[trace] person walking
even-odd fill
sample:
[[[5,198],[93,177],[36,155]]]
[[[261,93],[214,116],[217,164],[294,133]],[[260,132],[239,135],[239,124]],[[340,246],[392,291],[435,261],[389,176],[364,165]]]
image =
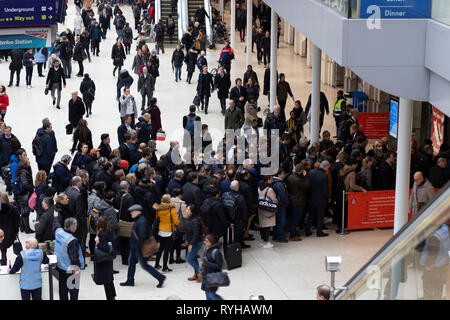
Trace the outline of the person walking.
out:
[[[191,265],[194,270],[194,275],[188,278],[189,281],[193,281],[202,282],[202,275],[200,271],[200,268],[197,257],[198,253],[202,247],[202,243],[200,235],[201,233],[201,226],[200,217],[198,212],[198,208],[194,207],[196,206],[192,204],[186,207],[186,214],[188,218],[185,220],[186,242],[188,246],[187,258],[187,262]]]
[[[239,78],[235,79],[236,86],[231,89],[229,98],[235,102],[235,106],[240,109],[244,114],[245,112],[245,107],[247,100],[248,96],[247,92],[245,88],[242,84],[242,80]]]
[[[86,108],[86,118],[88,118],[92,113],[92,104],[95,99],[95,95],[96,87],[94,82],[90,77],[88,73],[84,74],[84,78],[80,85],[80,92],[82,93],[83,97],[83,101]]]
[[[333,116],[335,120],[336,128],[336,136],[337,138],[339,132],[338,131],[340,124],[342,114],[345,112],[346,108],[346,100],[344,96],[344,92],[342,90],[338,90],[337,93],[337,98],[335,103],[333,107]]]
[[[60,57],[64,71],[64,74],[67,79],[71,79],[72,67],[73,45],[71,41],[65,36],[61,36],[60,54],[59,58]]]
[[[211,73],[208,72],[208,68],[205,64],[202,69],[202,71],[199,76],[197,87],[197,94],[200,99],[201,105],[201,110],[205,110],[205,114],[209,113],[207,111],[209,103],[209,99],[211,95],[211,93],[214,89],[213,77],[212,77]]]
[[[77,230],[77,219],[71,217],[64,219],[64,229],[61,227],[59,214],[56,210],[54,213],[53,226],[53,230],[55,234],[55,254],[57,258],[57,263],[56,270],[59,276],[59,294],[60,300],[69,300],[69,292],[70,294],[70,300],[78,300],[79,288],[77,287],[69,289],[67,285],[69,276],[70,275],[78,277],[80,276],[80,270],[85,269],[85,262],[79,241],[74,235]]]
[[[272,248],[273,244],[269,242],[270,228],[276,226],[276,212],[273,212],[259,208],[258,209],[258,215],[260,226],[260,230],[262,242],[261,245],[264,249]],[[278,203],[277,195],[272,187],[272,176],[262,176],[259,184],[258,191],[259,199],[269,200],[274,203]]]
[[[113,22],[114,25],[116,29],[116,31],[118,38],[122,38],[123,36],[123,30],[125,26],[126,22],[125,18],[122,13],[121,11],[116,14],[115,13],[115,18]]]
[[[53,105],[54,107],[56,102],[56,108],[60,110],[61,93],[63,86],[66,87],[66,81],[63,70],[60,66],[60,62],[57,60],[55,60],[52,67],[49,70],[46,81],[46,88],[51,90],[51,96],[53,100]],[[55,90],[57,93],[57,99],[55,96]]]
[[[284,122],[285,120],[286,122],[285,112],[285,108],[287,100],[288,93],[289,95],[295,104],[295,99],[292,92],[289,84],[285,79],[285,74],[280,72],[280,76],[279,74],[280,79],[277,86],[277,96],[278,104],[280,105],[281,109],[281,116]]]
[[[150,238],[150,227],[146,218],[142,213],[143,209],[140,205],[137,204],[132,206],[128,209],[132,218],[135,220],[132,228],[131,237],[129,243],[130,251],[128,263],[128,272],[126,281],[119,284],[122,286],[134,286],[134,279],[136,264],[138,261],[142,268],[158,280],[157,288],[162,288],[166,277],[160,273],[150,265],[147,262],[142,255],[141,249],[144,241]]]
[[[204,246],[203,262],[201,271],[202,281],[201,288],[205,293],[207,300],[224,300],[221,296],[217,294],[218,287],[206,287],[206,279],[208,274],[211,273],[222,272],[223,257],[220,251],[220,247],[221,245],[212,234],[208,234],[203,242]]]
[[[50,170],[52,166],[55,156],[58,151],[56,138],[55,133],[52,128],[52,125],[47,117],[42,122],[42,127],[37,130],[36,134],[42,146],[42,152],[40,155],[36,155],[36,161],[38,166],[38,170],[42,170],[46,172],[47,176],[50,174]]]
[[[121,96],[119,100],[120,104],[120,116],[123,120],[126,115],[131,115],[132,119],[131,127],[135,127],[135,120],[138,116],[138,115],[135,98],[131,95],[129,87],[124,89],[124,94]]]
[[[270,36],[271,38],[270,31],[266,31],[265,35],[261,40],[260,49],[263,55],[264,67],[267,68],[267,66],[270,62],[271,48],[270,42],[271,42]]]
[[[166,20],[167,32],[167,34],[169,38],[169,42],[172,42],[173,36],[175,32],[175,18],[173,17],[173,13],[169,13],[169,14]]]
[[[409,211],[413,210],[412,211],[414,217],[420,210],[425,206],[427,202],[434,198],[435,194],[434,186],[430,182],[430,181],[425,179],[422,172],[416,172],[413,177],[414,179],[414,183],[411,194],[409,204]]]
[[[214,85],[217,91],[218,98],[220,102],[222,115],[225,115],[226,107],[226,100],[229,96],[229,90],[231,86],[230,76],[229,73],[225,73],[224,71],[224,67],[220,65],[218,74],[215,76],[214,81]]]
[[[19,86],[20,80],[20,74],[21,70],[23,67],[23,50],[21,49],[12,49],[10,53],[11,59],[10,66],[9,64],[10,76],[10,81],[8,87],[9,87],[13,86],[14,74],[16,74],[16,86]]]
[[[236,130],[240,130],[245,122],[245,118],[243,113],[240,108],[236,108],[234,100],[230,100],[229,103],[229,107],[225,112],[225,130],[229,129]]]
[[[73,129],[77,128],[78,123],[83,117],[85,113],[85,108],[84,104],[82,100],[78,95],[78,91],[73,91],[72,94],[72,99],[69,100],[68,109],[68,114],[69,112],[68,118],[69,122]]]
[[[159,220],[159,228],[158,235],[160,238],[160,245],[159,250],[157,254],[155,265],[155,269],[161,269],[160,262],[161,256],[163,256],[163,265],[162,272],[169,272],[173,270],[168,268],[168,261],[170,253],[172,249],[173,243],[172,236],[179,222],[178,216],[174,206],[171,202],[171,196],[168,194],[164,194],[161,199],[161,204],[155,203],[152,208],[156,211],[156,220]]]
[[[139,77],[138,84],[138,90],[141,94],[142,98],[142,103],[141,108],[142,112],[145,108],[146,104],[146,99],[148,104],[150,100],[153,96],[154,88],[154,79],[152,75],[148,72],[148,67],[143,67],[142,72]]]
[[[187,69],[187,73],[186,83],[187,81],[190,85],[193,74],[195,71],[197,61],[198,53],[197,51],[193,49],[189,49],[185,58],[184,61],[186,63]]]
[[[9,270],[9,274],[14,274],[20,270],[21,270],[20,277],[20,288],[22,300],[38,300],[42,300],[42,281],[41,264],[49,264],[49,259],[42,250],[38,248],[38,241],[34,238],[26,239],[25,246],[25,250],[22,250],[16,258],[15,262],[11,270]]]
[[[228,75],[229,73],[230,75],[231,67],[231,61],[236,58],[235,57],[234,52],[230,45],[230,41],[226,41],[225,46],[222,50],[219,57],[219,62],[225,69]]]
[[[201,118],[200,117],[196,115],[196,106],[192,104],[189,108],[189,114],[184,116],[183,119],[184,138],[183,139],[183,147],[189,148],[193,149],[192,148],[194,145],[194,137],[197,132],[198,135],[200,130],[199,130],[201,122]],[[197,127],[196,125],[197,122]]]
[[[166,31],[166,27],[162,19],[161,18],[157,24],[156,23],[155,30],[155,35],[156,33],[155,42],[155,48],[157,52],[158,56],[161,48],[163,55],[164,53],[164,38]]]
[[[123,65],[124,61],[126,58],[125,50],[120,38],[119,36],[116,40],[116,44],[113,45],[112,49],[111,58],[113,61],[114,68],[113,72],[113,76],[115,76],[115,73],[118,68],[120,72]]]
[[[125,48],[125,52],[126,54],[130,54],[131,50],[131,46],[133,39],[133,31],[128,22],[124,26],[122,34],[123,42]]]
[[[75,75],[78,77],[82,77],[84,72],[84,67],[83,62],[85,53],[84,52],[83,46],[80,40],[80,36],[77,36],[76,39],[75,47],[74,49],[73,60],[78,62],[79,68],[79,72]]]
[[[90,151],[93,147],[92,138],[92,134],[85,119],[81,119],[78,123],[76,128],[73,134],[73,144],[71,150],[71,152],[72,156],[75,151],[76,150],[81,151],[81,144],[86,143],[89,147]]]
[[[33,49],[30,48],[25,51],[23,57],[23,66],[25,67],[26,71],[26,84],[27,88],[32,88],[31,83],[33,71],[33,65],[35,62],[34,54],[33,53]]]
[[[87,57],[89,62],[91,62],[90,52],[89,49],[89,45],[91,40],[91,34],[83,27],[80,37],[81,44],[85,53]]]
[[[256,104],[254,96],[250,96],[249,95],[247,104],[245,106],[245,116],[244,127],[243,127],[245,135],[250,135],[250,134],[249,130],[253,129],[254,130],[258,140],[259,140],[258,122],[258,118],[257,114],[260,109]]]
[[[99,49],[101,40],[102,40],[102,31],[97,21],[96,21],[90,30],[90,35],[92,51],[92,54],[98,56],[100,51]],[[91,61],[89,57],[89,54],[88,57],[89,61]]]
[[[321,132],[324,120],[325,112],[328,116],[329,112],[329,105],[328,100],[325,94],[321,91],[320,94],[320,112],[319,123],[320,127],[319,128],[319,132]],[[305,108],[305,112],[308,117],[308,120],[310,117],[308,116],[311,106],[311,93],[308,98],[308,101]]]
[[[5,86],[1,85],[0,88],[0,120],[5,121],[5,117],[9,103],[9,97],[7,93],[6,94],[6,90]]]
[[[99,13],[99,20],[102,31],[102,39],[106,39],[107,31],[110,25],[110,17],[107,12],[107,10],[105,7],[100,15]]]
[[[171,62],[175,75],[175,80],[176,82],[181,81],[181,70],[185,56],[184,53],[181,48],[181,45],[178,44],[175,49],[173,53]]]
[[[38,72],[38,77],[45,77],[42,72],[43,70],[43,66],[45,70],[48,52],[48,49],[46,48],[37,48],[34,57],[35,55],[35,60],[37,64]]]
[[[97,254],[94,258],[94,282],[98,285],[103,285],[105,292],[107,300],[115,300],[116,294],[114,283],[113,270],[113,261],[105,260],[107,261],[98,261]],[[105,253],[109,253],[113,251],[113,234],[111,230],[110,225],[106,216],[99,216],[97,223],[97,234],[95,238],[95,249],[97,253],[99,250]]]

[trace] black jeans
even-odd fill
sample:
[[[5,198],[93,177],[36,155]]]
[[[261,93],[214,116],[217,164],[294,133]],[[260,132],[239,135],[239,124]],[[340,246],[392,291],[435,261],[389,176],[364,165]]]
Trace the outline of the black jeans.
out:
[[[94,40],[92,41],[93,51],[93,55],[97,55],[98,57],[99,51],[99,41]]]
[[[70,294],[70,300],[75,301],[73,300],[78,300],[79,290],[80,289],[68,289],[67,284],[67,280],[69,276],[69,274],[65,271],[58,268],[55,269],[58,271],[59,277],[59,294],[60,300],[69,300],[69,292]]]
[[[220,103],[221,107],[221,112],[224,114],[226,110],[226,98],[219,98]]]
[[[286,121],[285,112],[286,100],[278,100],[278,103],[281,109],[281,113],[282,121],[284,122]]]
[[[89,46],[87,47],[83,47],[83,49],[85,52],[89,60],[92,59],[90,57]]]
[[[183,233],[180,233],[180,234],[176,240],[177,241],[173,241],[172,251],[171,249],[170,254],[169,260],[174,260],[174,250],[176,253],[176,260],[181,259],[181,248],[183,241]]]
[[[261,62],[263,54],[260,47],[257,46],[257,61],[260,62]]]
[[[322,205],[317,206],[313,207],[310,207],[310,213],[308,216],[307,222],[305,230],[306,234],[311,232],[311,227],[314,220],[316,222],[316,226],[317,234],[321,234],[323,231],[322,232],[323,224],[323,219],[325,211],[327,206],[322,204]]]
[[[148,104],[150,100],[153,96],[153,92],[145,92],[143,95],[141,92],[142,100],[142,107],[143,109],[146,105],[146,101],[147,99],[147,104]]]
[[[82,75],[84,74],[84,70],[83,61],[81,60],[78,61],[79,69],[78,75]]]
[[[263,227],[265,228],[260,228],[260,232],[261,238],[264,242],[268,242],[269,240],[270,231],[270,227]]]
[[[74,235],[78,240],[80,244],[82,250],[83,256],[86,252],[86,242],[88,230],[87,225],[87,218],[77,218],[77,229]]]
[[[128,265],[129,254],[130,250],[129,243],[130,238],[126,237],[119,237],[119,249],[121,256],[123,265]]]
[[[16,84],[19,85],[20,79],[20,74],[21,70],[19,69],[17,70],[11,70],[10,73],[10,83],[8,84],[12,85],[13,84],[14,74],[15,72],[16,74],[17,79]]]
[[[86,115],[90,114],[92,109],[92,102],[84,101],[86,109]]]
[[[203,111],[203,108],[206,112],[207,111],[209,104],[209,96],[208,96],[205,94],[201,94],[200,97],[201,107]]]
[[[114,283],[115,282],[111,282],[107,284],[104,284],[104,288],[107,301],[108,300],[115,300],[116,294]]]
[[[168,264],[169,255],[172,249],[173,245],[172,237],[168,237],[161,237],[160,240],[160,245],[155,264],[155,266],[159,266],[161,257],[163,254],[163,269],[167,269],[168,267],[167,262]]]
[[[42,71],[44,63],[37,63],[38,73],[39,76],[42,76]]]
[[[102,38],[105,39],[107,34],[108,26],[105,26],[101,28],[102,30]]]
[[[32,76],[33,72],[33,66],[29,67],[26,67],[26,86],[31,85]]]
[[[2,265],[7,265],[7,250],[6,246],[3,243],[1,244],[0,245],[1,256],[0,265],[4,266]]]
[[[22,300],[28,301],[29,300],[42,300],[42,288],[36,288],[38,289],[31,290],[27,290],[21,289],[21,294]]]
[[[267,52],[265,49],[263,53],[264,65],[268,65],[266,64],[270,63],[270,52]]]
[[[125,52],[126,54],[130,54],[131,50],[131,43],[127,43],[123,46],[125,47]]]
[[[47,176],[49,176],[52,165],[53,164],[39,164],[38,162],[38,170],[42,170],[46,172]]]

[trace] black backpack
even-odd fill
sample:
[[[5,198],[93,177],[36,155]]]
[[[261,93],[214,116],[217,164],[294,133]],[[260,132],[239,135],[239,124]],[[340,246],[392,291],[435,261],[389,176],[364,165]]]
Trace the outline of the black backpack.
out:
[[[32,142],[32,149],[33,155],[37,156],[35,157],[39,157],[43,154],[44,150],[42,143],[39,136],[36,133],[36,135]]]
[[[116,27],[120,30],[121,28],[122,30],[125,24],[125,22],[123,18],[122,17],[118,17],[116,23]]]
[[[222,198],[221,198],[224,209],[227,216],[230,221],[235,221],[239,210],[238,209],[238,203],[236,197],[235,197],[230,193],[232,192],[225,192],[222,196]]]

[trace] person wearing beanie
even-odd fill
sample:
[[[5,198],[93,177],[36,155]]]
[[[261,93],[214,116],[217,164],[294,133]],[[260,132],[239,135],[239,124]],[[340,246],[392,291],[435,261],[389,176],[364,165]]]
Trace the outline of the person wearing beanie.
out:
[[[83,97],[83,101],[85,105],[86,109],[86,117],[88,118],[90,114],[92,114],[91,110],[92,108],[92,104],[95,99],[95,93],[96,87],[94,82],[90,77],[88,73],[84,74],[84,78],[80,85],[80,92],[82,93]]]

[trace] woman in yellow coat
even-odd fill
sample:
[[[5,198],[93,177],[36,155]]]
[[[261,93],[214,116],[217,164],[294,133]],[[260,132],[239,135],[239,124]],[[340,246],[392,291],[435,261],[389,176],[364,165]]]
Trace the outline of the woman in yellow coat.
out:
[[[172,249],[173,244],[172,235],[176,228],[179,223],[178,215],[174,206],[171,202],[171,196],[168,194],[163,195],[161,200],[161,204],[154,203],[153,208],[156,212],[156,217],[159,221],[159,229],[158,234],[160,238],[160,246],[158,251],[155,265],[155,269],[160,269],[161,267],[159,263],[162,255],[163,255],[163,272],[168,272],[173,270],[168,268],[167,262],[168,264],[169,255]]]

